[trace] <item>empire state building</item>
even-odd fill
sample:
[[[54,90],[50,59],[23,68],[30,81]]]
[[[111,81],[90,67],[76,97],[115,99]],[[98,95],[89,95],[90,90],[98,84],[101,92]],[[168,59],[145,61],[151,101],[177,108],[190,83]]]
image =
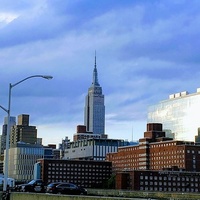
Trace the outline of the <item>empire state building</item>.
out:
[[[86,130],[89,132],[91,132],[94,134],[104,134],[105,132],[105,113],[104,96],[102,93],[102,89],[98,81],[98,74],[96,64],[96,54],[95,56],[95,63],[93,73],[93,81],[89,89],[88,88],[88,93],[86,96],[85,100],[84,119],[84,125],[86,126]]]

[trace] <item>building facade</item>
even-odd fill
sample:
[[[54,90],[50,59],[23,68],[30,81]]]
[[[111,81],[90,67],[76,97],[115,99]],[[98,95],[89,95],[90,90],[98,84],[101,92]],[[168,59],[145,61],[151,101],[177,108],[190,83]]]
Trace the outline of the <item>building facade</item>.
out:
[[[163,128],[168,136],[172,137],[177,140],[194,141],[195,141],[195,136],[198,132],[198,128],[200,127],[200,121],[198,120],[200,117],[200,88],[198,88],[196,93],[190,94],[186,91],[170,95],[168,100],[164,100],[162,101],[157,104],[153,105],[148,108],[148,120],[147,118],[148,123],[161,123],[163,124]]]
[[[127,145],[129,144],[127,141],[114,139],[93,138],[88,138],[90,139],[86,139],[74,141],[70,142],[68,147],[65,150],[64,155],[64,159],[68,159],[87,160],[105,160],[106,154],[110,152],[117,152],[118,148],[118,147]]]
[[[107,160],[112,162],[113,170],[116,172],[120,171],[120,172],[124,171],[137,170],[157,170],[169,169],[175,167],[185,171],[200,172],[200,146],[198,143],[182,141],[174,140],[171,138],[165,137],[165,132],[162,131],[162,124],[154,124],[149,123],[151,124],[147,124],[147,130],[144,134],[144,138],[139,139],[139,145],[130,146],[124,147],[119,147],[118,152],[114,153],[108,153],[106,159]]]
[[[113,172],[116,176],[116,189],[123,189],[149,191],[184,192],[200,192],[200,144],[198,143],[174,140],[171,138],[165,137],[165,133],[162,129],[162,124],[156,123],[149,123],[147,126],[147,130],[144,134],[144,138],[139,139],[139,144],[125,147],[119,147],[117,153],[108,153],[106,159],[111,162],[112,162]]]
[[[87,132],[86,130],[86,126],[82,125],[78,125],[77,127],[77,131],[74,135],[73,137],[73,141],[82,140],[92,138],[102,138],[106,139],[107,137],[107,135],[105,134],[95,134],[91,132]]]
[[[44,149],[42,145],[34,145],[21,142],[17,142],[19,143],[12,145],[12,146],[9,150],[9,156],[8,154],[9,159],[8,170],[8,176],[13,178],[18,181],[28,181],[33,179],[34,177],[34,164],[36,163],[37,159],[44,158],[48,158],[46,159],[53,158],[52,148],[45,148]]]
[[[105,132],[105,113],[104,96],[102,93],[102,88],[99,83],[98,80],[98,76],[96,64],[96,54],[95,57],[95,63],[93,73],[93,80],[92,84],[88,90],[88,93],[85,99],[84,119],[84,124],[86,127],[86,131],[91,132],[94,134],[104,134]]]
[[[10,144],[11,146],[16,144],[18,142],[23,142],[33,144],[37,144],[37,131],[36,126],[30,126],[29,123],[29,115],[23,114],[18,116],[18,123],[17,125],[13,125],[11,128],[10,140]]]
[[[178,171],[171,169],[173,170],[163,171],[141,170],[134,170],[134,171],[118,173],[116,176],[116,189],[125,189],[142,191],[163,192],[200,192],[200,173],[198,172],[192,172]]]
[[[111,162],[99,161],[92,161],[64,160],[44,159],[40,159],[39,158],[38,163],[40,163],[40,167],[37,163],[37,165],[41,171],[41,177],[40,177],[45,183],[54,182],[70,182],[75,184],[79,186],[82,186],[88,188],[102,188],[106,181],[111,177],[112,171],[112,164]]]
[[[6,142],[7,128],[7,123],[8,121],[6,116],[4,119],[4,123],[2,127],[2,134],[1,138],[0,142],[1,140],[1,144],[0,147],[1,145],[0,151],[1,149],[1,154],[4,154],[4,150],[6,149]],[[10,117],[10,124],[11,128],[12,126],[16,125],[16,117]]]

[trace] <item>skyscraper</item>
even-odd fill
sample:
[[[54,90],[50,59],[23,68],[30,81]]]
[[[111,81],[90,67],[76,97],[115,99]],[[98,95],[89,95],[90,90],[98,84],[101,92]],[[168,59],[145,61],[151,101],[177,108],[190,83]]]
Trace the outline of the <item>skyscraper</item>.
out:
[[[18,125],[15,125],[11,127],[10,141],[10,145],[12,146],[17,143],[19,142],[23,142],[31,144],[37,144],[37,131],[36,126],[29,126],[29,115],[23,114],[18,116]]]
[[[94,134],[104,134],[105,132],[105,113],[104,96],[102,93],[102,88],[99,83],[98,80],[98,76],[96,62],[96,54],[95,56],[95,63],[93,73],[93,81],[91,85],[88,90],[88,94],[86,96],[85,100],[84,125],[86,126],[86,130],[89,132],[91,132]]]
[[[165,100],[162,101],[156,104],[149,107],[148,110],[148,120],[147,118],[148,123],[162,123],[163,125],[163,130],[166,132],[167,136],[173,136],[174,139],[179,140],[194,141],[197,134],[200,127],[200,120],[199,122],[200,114],[200,88],[198,88],[196,93],[190,94],[186,91],[174,94],[169,95],[169,99]]]
[[[0,153],[3,154],[4,154],[4,150],[6,149],[6,142],[7,128],[8,119],[6,116],[4,119],[4,123],[2,129],[1,145]],[[16,117],[12,117],[11,115],[10,120],[10,126],[13,127],[11,126],[16,125]]]

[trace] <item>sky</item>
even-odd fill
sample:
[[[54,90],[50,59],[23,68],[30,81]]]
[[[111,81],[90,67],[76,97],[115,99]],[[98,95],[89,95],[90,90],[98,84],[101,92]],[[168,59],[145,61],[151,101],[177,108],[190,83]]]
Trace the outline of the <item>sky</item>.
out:
[[[185,91],[193,94],[200,85],[200,41],[199,37],[200,33],[200,0],[191,1],[183,0],[127,0],[123,1],[117,0],[29,0],[8,1],[0,0],[0,67],[1,71],[0,86],[0,105],[7,109],[8,103],[8,93],[9,83],[13,84],[27,77],[34,75],[53,75],[52,81],[41,78],[32,78],[12,88],[11,115],[16,117],[21,114],[30,114],[30,125],[37,127],[38,137],[43,138],[43,144],[58,144],[67,136],[72,139],[78,125],[84,124],[84,111],[85,97],[91,84],[96,52],[98,79],[105,95],[106,123],[105,131],[109,138],[129,140],[137,140],[142,137],[146,128],[148,107],[168,98],[170,94]],[[6,113],[3,109],[0,113],[0,125],[2,127]]]

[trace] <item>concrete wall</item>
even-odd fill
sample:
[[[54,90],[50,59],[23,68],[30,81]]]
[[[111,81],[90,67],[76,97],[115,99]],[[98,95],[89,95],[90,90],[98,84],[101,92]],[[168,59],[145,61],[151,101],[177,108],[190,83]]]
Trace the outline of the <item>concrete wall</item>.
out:
[[[90,196],[75,196],[65,195],[66,196],[59,195],[43,194],[31,193],[20,193],[12,192],[10,196],[10,200],[97,200],[101,199],[106,200],[110,200],[110,197],[113,197],[112,200],[121,200],[129,198],[140,199],[138,198],[149,199],[155,199],[164,200],[168,199],[173,200],[200,200],[200,194],[196,193],[176,193],[148,192],[132,191],[112,190],[101,190],[91,189],[87,191]],[[100,197],[92,196],[94,194],[99,196]],[[1,198],[1,194],[0,192],[0,196]]]
[[[10,197],[10,200],[97,200],[101,199],[106,200],[110,200],[110,197],[103,197],[85,196],[77,196],[63,195],[65,196],[59,195],[44,194],[26,193],[12,193]],[[122,200],[125,198],[117,197],[116,198],[112,198],[112,200]]]

